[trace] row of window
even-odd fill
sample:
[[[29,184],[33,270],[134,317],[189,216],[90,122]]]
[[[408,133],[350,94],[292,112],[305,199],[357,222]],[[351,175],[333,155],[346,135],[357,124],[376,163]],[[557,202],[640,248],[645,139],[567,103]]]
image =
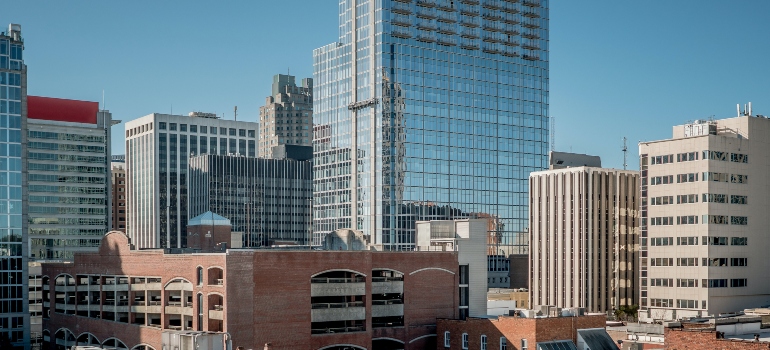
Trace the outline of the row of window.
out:
[[[699,180],[699,173],[695,173],[677,174],[677,183],[684,183],[701,181],[724,182],[744,184],[748,183],[748,177],[747,175],[712,172],[703,172],[702,175],[701,180]],[[660,176],[650,177],[650,185],[657,185],[674,184],[674,175],[664,175]],[[645,185],[645,179],[641,185]]]
[[[673,299],[651,298],[649,306],[654,307],[660,307],[669,308],[673,307],[682,308],[697,308],[698,304],[698,300],[693,300],[677,299],[676,307]],[[701,307],[706,310],[706,302],[705,300],[701,302]]]
[[[747,245],[747,237],[725,237],[703,236],[701,240],[703,245],[728,245],[728,238],[729,238],[730,245],[739,246],[743,246]],[[674,245],[674,241],[673,237],[657,237],[653,238],[649,238],[650,245],[655,246],[665,246]],[[694,236],[688,237],[676,237],[676,245],[698,245],[698,237]],[[642,238],[642,245],[646,246],[647,238]]]
[[[728,287],[728,279],[703,279],[702,284],[704,288],[723,288]],[[729,287],[747,287],[747,278],[740,278],[738,279],[729,279]]]
[[[697,215],[688,215],[686,216],[677,216],[675,221],[673,216],[667,217],[653,217],[649,218],[651,226],[685,225],[690,224],[698,224],[699,219]],[[744,216],[736,216],[716,215],[702,215],[701,223],[706,224],[720,224],[743,225],[747,225],[748,219]]]
[[[200,133],[204,134],[208,133],[214,135],[218,134],[223,135],[246,137],[254,138],[256,134],[255,130],[239,129],[234,128],[216,127],[199,126],[192,124],[189,127],[189,132],[194,133],[198,133],[198,129],[200,129]],[[178,124],[180,132],[188,132],[188,124]],[[177,123],[168,123],[168,130],[173,131],[177,131]],[[159,122],[157,127],[161,130],[167,130],[167,122]]]
[[[698,287],[698,279],[676,279],[676,285],[674,285],[674,279],[670,278],[654,278],[649,280],[650,282],[650,286],[663,287]],[[642,280],[643,284],[646,280]]]
[[[744,163],[748,163],[748,155],[739,153],[734,153],[718,151],[710,151],[706,150],[702,152],[702,159],[707,160],[713,160],[728,161],[728,157],[731,162]],[[650,165],[674,163],[674,155],[663,155],[661,156],[654,156],[650,157]],[[699,152],[688,152],[686,153],[681,153],[677,154],[676,161],[678,162],[693,161],[698,160],[699,156]]]
[[[729,266],[738,267],[742,267],[747,266],[747,258],[702,258],[702,266],[707,267],[725,267]],[[650,266],[674,266],[674,258],[650,258]],[[698,266],[698,258],[676,258],[676,266]]]
[[[468,333],[462,333],[461,338],[461,345],[462,349],[469,349],[469,337]],[[451,342],[450,331],[444,331],[444,347],[448,348],[451,347]],[[480,335],[480,350],[488,350],[487,343],[487,335]],[[504,337],[499,337],[499,350],[507,350],[507,339]],[[524,350],[528,349],[528,343],[527,339],[521,339],[521,347],[518,349]]]

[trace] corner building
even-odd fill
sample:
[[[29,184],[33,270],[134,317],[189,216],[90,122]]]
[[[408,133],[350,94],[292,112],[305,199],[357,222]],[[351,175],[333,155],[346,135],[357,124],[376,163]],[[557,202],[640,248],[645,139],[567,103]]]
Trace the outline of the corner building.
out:
[[[123,232],[111,232],[103,239],[99,252],[76,254],[74,264],[53,263],[43,264],[43,349],[70,348],[73,344],[148,350],[160,350],[162,333],[168,330],[226,332],[232,340],[232,348],[287,350],[301,349],[354,350],[427,349],[436,348],[436,318],[457,318],[459,294],[457,252],[407,252],[272,250],[229,250],[217,253],[168,254],[161,250],[134,250]]]
[[[672,139],[639,143],[641,179],[641,298],[639,319],[644,320],[666,320],[728,313],[765,305],[770,298],[770,281],[766,277],[770,264],[767,254],[770,244],[766,229],[770,224],[767,213],[770,206],[770,179],[767,174],[770,158],[767,152],[770,147],[770,118],[743,114],[737,117],[712,121],[698,121],[689,124],[674,126]]]
[[[489,230],[499,254],[527,253],[527,181],[529,173],[546,168],[548,143],[548,0],[382,0],[340,0],[339,5],[339,41],[314,50],[314,231],[320,237],[339,228],[353,228],[371,236],[373,244],[381,244],[395,250],[414,248],[415,221],[486,217],[496,224]]]

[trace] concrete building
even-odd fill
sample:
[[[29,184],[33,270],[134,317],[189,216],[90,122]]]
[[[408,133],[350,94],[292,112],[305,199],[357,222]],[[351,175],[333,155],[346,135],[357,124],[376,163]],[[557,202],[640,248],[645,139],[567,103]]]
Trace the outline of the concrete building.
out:
[[[3,213],[0,217],[0,237],[4,237],[0,246],[0,268],[3,272],[0,276],[0,290],[8,292],[0,305],[0,337],[8,337],[14,346],[29,348],[30,328],[25,326],[29,324],[28,296],[26,292],[28,288],[28,221],[26,204],[22,201],[27,197],[27,179],[23,174],[26,168],[23,158],[26,152],[27,94],[27,68],[23,60],[24,41],[21,35],[21,26],[17,24],[10,24],[7,31],[0,33],[0,164],[0,179],[3,184],[0,188],[0,205],[3,209]]]
[[[608,312],[621,306],[630,306],[638,303],[638,240],[639,172],[581,166],[576,167],[534,172],[530,176],[530,303],[534,305],[552,305],[564,308],[581,307],[593,312]]]
[[[762,326],[760,316],[744,316],[720,318],[698,319],[692,321],[674,322],[665,322],[664,333],[664,344],[666,350],[711,349],[752,350],[766,349],[770,348],[770,331]]]
[[[338,2],[340,35],[334,42],[314,50],[314,175],[317,203],[314,207],[314,232],[328,233],[340,228],[353,228],[371,236],[372,244],[381,244],[395,250],[415,247],[415,221],[490,217],[490,244],[496,247],[495,255],[526,254],[528,249],[526,180],[530,172],[547,168],[548,136],[548,53],[549,1],[465,1],[343,0]]]
[[[604,330],[606,316],[602,314],[586,315],[573,314],[573,310],[567,310],[557,315],[537,315],[533,310],[518,311],[512,316],[493,316],[481,318],[470,318],[463,320],[437,319],[438,349],[455,349],[460,350],[473,349],[504,350],[508,349],[525,350],[617,350],[617,348]],[[586,344],[587,337],[593,340],[590,344]],[[583,347],[577,347],[582,342]]]
[[[460,309],[459,318],[464,319],[469,316],[475,317],[487,315],[487,257],[486,253],[487,245],[487,227],[488,221],[484,219],[461,219],[459,220],[446,220],[420,221],[416,223],[417,232],[416,243],[418,251],[456,251],[458,255],[459,268],[460,274],[459,278],[460,298],[459,305]]]
[[[294,76],[278,74],[273,77],[272,90],[271,96],[267,97],[264,106],[260,107],[259,134],[259,158],[270,158],[272,147],[280,145],[298,145],[311,146],[313,123],[313,79],[309,78],[302,79],[300,87],[296,85]]]
[[[459,285],[458,256],[457,252],[417,252],[325,251],[258,249],[247,250],[233,249],[217,252],[174,254],[162,249],[134,250],[126,234],[111,231],[103,240],[99,252],[76,254],[73,263],[48,263],[43,265],[44,349],[82,345],[116,346],[128,349],[145,346],[149,349],[161,349],[162,333],[167,330],[227,333],[233,349],[343,349],[423,349],[436,348],[436,318],[454,318],[458,316]]]
[[[233,226],[232,231],[243,233],[243,247],[261,247],[273,245],[290,244],[309,245],[311,240],[312,162],[309,158],[258,158],[228,155],[208,155],[190,157],[189,168],[189,201],[188,216],[193,217],[208,211],[212,211],[229,219]],[[306,148],[305,152],[297,152],[303,155],[312,156],[311,146],[290,146]],[[290,151],[288,157],[296,157]]]
[[[110,129],[113,124],[109,111],[100,111],[98,102],[78,101],[46,97],[28,96],[28,107],[26,158],[30,252],[30,258],[38,260],[71,260],[74,253],[97,250],[101,239],[111,226],[110,206],[112,198],[110,168]]]
[[[119,231],[126,232],[126,193],[126,176],[125,161],[116,161],[114,155],[111,164],[111,174],[112,178],[111,187],[112,197],[111,214],[111,231]]]
[[[750,106],[737,117],[712,121],[698,121],[673,127],[672,139],[640,143],[641,194],[641,287],[640,320],[666,320],[726,313],[767,305],[770,300],[770,280],[765,277],[770,265],[767,253],[770,248],[770,238],[765,231],[770,222],[767,212],[770,207],[770,178],[767,174],[770,158],[766,151],[770,146],[770,118],[750,115]]]
[[[126,162],[127,232],[137,248],[180,248],[186,245],[186,223],[189,218],[187,209],[189,188],[188,165],[190,156],[206,154],[256,156],[258,123],[217,119],[216,114],[193,112],[186,116],[155,113],[127,122],[125,126],[126,138]]]

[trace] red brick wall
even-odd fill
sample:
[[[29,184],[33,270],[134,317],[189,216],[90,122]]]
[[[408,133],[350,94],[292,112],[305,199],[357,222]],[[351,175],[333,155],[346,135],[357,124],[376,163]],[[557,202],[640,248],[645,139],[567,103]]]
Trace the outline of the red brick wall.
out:
[[[577,342],[577,329],[598,328],[604,328],[606,320],[604,314],[578,317],[534,318],[502,317],[495,319],[470,318],[464,321],[456,320],[438,320],[437,338],[437,349],[444,350],[444,331],[450,331],[450,349],[462,349],[461,339],[462,333],[468,333],[469,349],[480,349],[481,335],[487,335],[487,349],[499,349],[499,338],[505,336],[508,342],[508,349],[520,349],[522,339],[527,339],[529,348],[533,349],[537,342],[560,340],[571,340]]]
[[[766,342],[758,342],[742,340],[717,339],[715,330],[695,330],[677,329],[665,328],[665,350],[703,349],[738,350],[770,349],[770,343]]]
[[[205,295],[216,292],[224,295],[224,330],[232,335],[234,349],[238,346],[261,350],[266,342],[271,344],[270,350],[289,349],[316,349],[333,344],[355,344],[371,350],[372,338],[390,338],[405,342],[404,349],[424,349],[427,344],[432,345],[436,337],[419,338],[436,332],[436,318],[453,318],[457,316],[458,294],[458,265],[456,252],[414,252],[231,250],[227,253],[189,254],[163,254],[162,250],[129,251],[127,236],[121,233],[110,233],[103,240],[98,253],[77,254],[73,264],[43,264],[43,274],[50,277],[49,285],[51,292],[51,317],[44,320],[44,328],[50,331],[52,337],[59,328],[70,329],[76,337],[87,330],[103,341],[110,337],[116,337],[131,347],[143,343],[160,349],[160,329],[55,313],[54,304],[55,277],[61,273],[68,273],[74,277],[80,274],[92,274],[161,277],[163,285],[175,278],[185,278],[193,284],[194,295],[200,292]],[[367,276],[367,296],[371,294],[371,271],[382,267],[404,273],[404,327],[372,329],[371,324],[371,299],[365,298],[367,312],[366,331],[341,334],[311,335],[311,276],[327,270],[341,269],[354,270]],[[224,267],[225,286],[207,285],[209,267]],[[204,283],[200,287],[197,283],[197,266],[204,267]],[[197,327],[197,305],[193,304],[193,328]],[[208,325],[207,312],[204,312],[204,331]],[[204,296],[204,309],[209,310],[208,298]]]

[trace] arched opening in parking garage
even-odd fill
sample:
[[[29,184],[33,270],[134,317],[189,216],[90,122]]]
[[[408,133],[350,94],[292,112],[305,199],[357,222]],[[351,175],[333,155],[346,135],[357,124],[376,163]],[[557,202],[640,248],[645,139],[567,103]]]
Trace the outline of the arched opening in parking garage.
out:
[[[170,329],[179,330],[191,330],[193,326],[192,307],[193,309],[193,284],[188,280],[181,278],[176,278],[167,283],[164,288],[165,292],[165,299],[164,304],[166,308],[166,327]]]
[[[140,344],[135,346],[130,350],[156,350],[155,348],[149,345],[144,344]]]
[[[102,343],[102,348],[106,350],[128,350],[128,346],[123,342],[120,340],[116,338],[110,338],[106,340],[105,340],[103,344]]]
[[[214,332],[223,332],[224,303],[224,298],[222,294],[216,293],[211,293],[207,295],[208,301],[208,327],[207,331]]]
[[[406,347],[403,342],[395,339],[389,338],[376,338],[372,340],[372,350],[402,350]]]
[[[365,306],[366,284],[366,275],[357,271],[341,269],[324,271],[311,276],[311,334],[358,332],[365,330],[366,313]]]
[[[365,348],[360,346],[348,344],[335,344],[337,345],[332,345],[320,348],[317,350],[368,350]]]
[[[403,284],[404,278],[404,274],[398,271],[390,269],[373,269],[372,274],[372,290],[371,294],[372,302],[372,328],[404,327],[404,289]]]
[[[208,276],[208,285],[223,285],[224,283],[224,276],[223,269],[219,267],[210,267],[207,272]]]
[[[90,333],[86,332],[85,332],[78,336],[77,339],[77,346],[97,346],[97,347],[101,345],[101,343],[97,337]]]
[[[65,328],[60,328],[62,329],[57,330],[55,334],[55,341],[57,350],[67,350],[75,345],[76,339],[74,335],[70,330]]]

